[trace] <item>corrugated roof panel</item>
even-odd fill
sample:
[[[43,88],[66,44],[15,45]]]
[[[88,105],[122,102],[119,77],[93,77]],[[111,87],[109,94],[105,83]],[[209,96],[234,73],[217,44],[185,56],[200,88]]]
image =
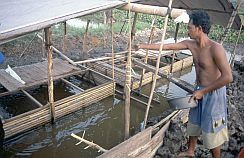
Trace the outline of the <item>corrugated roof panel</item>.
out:
[[[125,3],[121,1],[101,0],[89,0],[91,1],[83,0],[43,0],[39,1],[33,0],[9,0],[5,1],[1,1],[0,18],[0,40],[4,40],[19,36],[23,34],[41,29],[51,25],[77,17],[85,15],[102,10],[119,6]]]

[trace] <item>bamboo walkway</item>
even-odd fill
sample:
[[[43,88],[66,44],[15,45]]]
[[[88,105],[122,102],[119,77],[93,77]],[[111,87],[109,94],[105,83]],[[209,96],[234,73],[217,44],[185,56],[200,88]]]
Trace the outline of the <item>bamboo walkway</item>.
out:
[[[17,67],[12,68],[25,83],[26,84],[23,84],[18,81],[10,75],[3,69],[0,70],[0,84],[1,84],[9,91],[15,91],[20,89],[24,89],[35,85],[39,85],[47,82],[48,78],[47,71],[47,61],[43,61],[43,62],[36,63],[34,64]],[[63,60],[57,58],[53,60],[53,75],[54,79],[57,79],[65,77],[72,75],[81,73],[84,70],[81,70],[81,69],[71,65],[67,62]]]

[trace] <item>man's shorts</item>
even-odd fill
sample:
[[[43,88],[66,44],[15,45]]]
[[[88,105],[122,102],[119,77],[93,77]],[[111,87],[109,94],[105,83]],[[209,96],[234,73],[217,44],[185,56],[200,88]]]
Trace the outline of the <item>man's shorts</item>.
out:
[[[202,133],[203,145],[208,149],[212,149],[217,147],[223,144],[224,142],[229,140],[227,126],[226,126],[219,131],[215,133],[207,133],[201,130],[201,128],[197,125],[195,125],[191,123],[188,120],[187,128],[187,132],[189,136],[200,136]]]

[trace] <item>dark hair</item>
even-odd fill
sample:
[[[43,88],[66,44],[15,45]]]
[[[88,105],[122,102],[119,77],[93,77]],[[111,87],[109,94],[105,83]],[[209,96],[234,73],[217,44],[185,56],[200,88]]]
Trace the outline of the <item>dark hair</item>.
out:
[[[208,34],[210,30],[211,26],[210,18],[207,12],[206,12],[202,10],[196,10],[198,11],[193,11],[190,16],[190,20],[192,20],[193,25],[195,25],[197,27],[201,26],[202,29],[204,33]]]

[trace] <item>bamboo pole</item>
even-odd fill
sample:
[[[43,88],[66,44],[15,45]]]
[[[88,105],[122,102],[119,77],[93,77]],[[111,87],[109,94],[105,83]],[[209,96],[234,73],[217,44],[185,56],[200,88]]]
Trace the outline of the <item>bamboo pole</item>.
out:
[[[44,38],[41,38],[42,52],[42,57],[45,58],[46,56],[45,43],[45,39],[44,41],[45,38],[45,32],[43,28],[42,33],[42,35]],[[40,38],[41,37],[38,33],[37,36],[38,37]]]
[[[171,13],[167,12],[167,14],[165,18],[164,24],[163,33],[160,46],[159,51],[159,53],[156,66],[156,70],[155,72],[152,86],[149,100],[148,101],[147,109],[145,115],[143,127],[143,129],[145,129],[147,121],[150,105],[152,100],[155,87],[158,74],[160,60],[163,47],[164,43],[164,41],[166,33],[167,26],[169,15]],[[168,8],[171,9],[172,3],[173,0],[170,0],[169,3]]]
[[[129,137],[130,120],[130,96],[131,88],[130,90],[131,84],[131,36],[129,35],[129,48],[127,60],[126,70],[126,74],[124,90],[125,94],[125,139],[128,139]],[[129,21],[128,20],[129,33],[131,32],[131,11],[129,7],[128,13]],[[129,6],[131,3],[131,1],[129,0],[128,1]]]
[[[240,0],[237,1],[237,6],[236,7],[233,11],[230,18],[226,28],[222,35],[221,36],[220,41],[221,46],[225,40],[226,37],[232,25],[237,14],[241,4],[240,2],[242,1]]]
[[[51,46],[52,50],[56,53],[60,55],[62,58],[63,56],[63,59],[67,60],[70,64],[71,62],[71,64],[76,66],[77,64],[72,60],[65,55],[53,46]],[[42,40],[45,41],[43,37],[42,36],[38,34],[37,36]]]
[[[79,140],[80,142],[75,145],[77,145],[83,142],[89,145],[87,146],[90,147],[92,147],[98,149],[98,152],[103,151],[101,152],[105,152],[109,151],[96,144],[85,139],[84,140],[84,132],[82,137],[80,137],[78,136],[73,133],[72,132],[71,136]],[[86,150],[87,148],[88,147],[85,148]]]
[[[110,21],[111,19],[111,26],[110,24],[111,28],[111,46],[112,60],[112,73],[113,87],[113,95],[115,99],[115,85],[116,87],[115,82],[115,72],[114,67],[115,69],[115,63],[114,58],[115,60],[114,47],[114,32],[113,28],[114,30],[113,25],[113,10],[111,10],[111,16]]]
[[[101,58],[89,59],[81,61],[77,61],[73,63],[79,64],[82,64],[90,62],[93,62],[105,60],[113,59],[113,57],[99,57]]]
[[[148,40],[148,44],[151,44],[153,39],[154,31],[155,30],[154,23],[156,19],[156,18],[155,16],[151,24],[151,29],[150,36]],[[141,90],[143,79],[144,79],[145,69],[143,69],[142,72],[141,79],[140,77],[139,91]],[[145,65],[148,61],[148,59],[149,49],[146,50],[146,55],[144,61]]]
[[[175,50],[173,50],[172,60],[170,69],[170,73],[172,73],[174,62],[176,54],[175,55]],[[176,30],[174,38],[175,42],[176,44],[177,42],[177,40],[179,28],[179,23],[177,23],[176,26]]]
[[[147,103],[144,102],[136,98],[131,96],[130,98],[135,101],[142,104],[147,106]],[[120,90],[116,90],[117,93],[123,96],[123,92],[119,91]],[[151,105],[150,107],[152,107]]]
[[[83,37],[83,47],[82,51],[83,55],[82,58],[83,60],[87,58],[87,53],[86,55],[87,51],[86,53],[87,49],[86,41],[88,32],[88,31],[90,20],[87,20],[87,23],[85,33]]]
[[[64,22],[63,23],[64,28],[63,33],[63,45],[62,52],[65,53],[67,49],[66,40],[67,42],[67,25],[66,21]]]
[[[51,122],[54,123],[55,121],[55,107],[54,103],[53,88],[53,60],[53,56],[52,54],[53,50],[51,46],[52,46],[52,42],[51,35],[52,33],[50,27],[48,28],[43,29],[45,30],[45,35],[46,47],[48,55],[48,89],[49,103],[51,110]]]
[[[26,91],[22,89],[21,91],[35,103],[40,107],[44,106],[37,100],[27,92]]]
[[[131,38],[133,42],[135,36],[136,30],[136,23],[138,15],[137,11],[134,15],[133,26],[132,24],[131,34]]]
[[[239,30],[237,39],[236,40],[233,52],[232,52],[230,57],[229,62],[232,68],[234,66],[234,62],[236,53],[236,48],[241,34],[243,25],[241,25]]]
[[[81,88],[70,82],[65,79],[61,78],[62,81],[77,89],[82,92],[83,92],[85,91]]]
[[[168,7],[162,7],[147,5],[132,3],[128,3],[128,4],[122,7],[121,8],[121,9],[129,11],[127,10],[129,10],[133,12],[143,13],[148,14],[157,15],[165,17],[168,13]],[[174,9],[176,8],[172,9],[170,15],[172,18],[176,18],[181,15],[181,14],[185,12],[186,14],[186,10],[182,9]]]

